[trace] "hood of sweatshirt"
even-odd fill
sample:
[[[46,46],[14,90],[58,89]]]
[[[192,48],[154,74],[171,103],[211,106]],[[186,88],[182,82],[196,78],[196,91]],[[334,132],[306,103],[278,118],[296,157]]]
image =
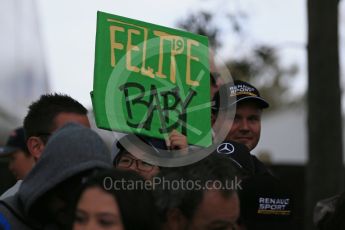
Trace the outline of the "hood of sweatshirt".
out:
[[[18,198],[21,202],[25,213],[27,213],[35,202],[44,194],[55,187],[62,182],[84,171],[99,168],[111,168],[111,159],[109,150],[97,133],[90,129],[75,123],[69,123],[52,134],[40,158],[34,167],[24,180],[18,192]]]

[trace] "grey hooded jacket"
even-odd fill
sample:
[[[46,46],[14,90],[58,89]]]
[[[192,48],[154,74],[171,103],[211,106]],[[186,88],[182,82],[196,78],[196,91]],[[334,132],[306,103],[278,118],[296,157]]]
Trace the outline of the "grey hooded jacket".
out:
[[[109,151],[104,143],[98,135],[90,129],[74,123],[69,123],[54,133],[50,138],[41,157],[35,166],[29,174],[24,180],[17,194],[0,202],[0,229],[26,230],[27,229],[55,229],[42,225],[39,220],[34,221],[28,217],[28,213],[37,200],[48,191],[52,189],[62,182],[73,176],[90,169],[101,168],[111,168],[111,159]]]

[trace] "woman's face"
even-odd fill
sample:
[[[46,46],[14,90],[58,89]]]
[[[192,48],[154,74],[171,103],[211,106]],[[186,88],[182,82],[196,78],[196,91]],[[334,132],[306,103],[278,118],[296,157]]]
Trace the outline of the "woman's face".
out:
[[[98,187],[92,187],[85,190],[82,194],[77,206],[76,215],[73,228],[75,230],[86,230],[90,229],[95,230],[100,230],[104,229],[109,230],[124,230],[122,222],[119,208],[116,201],[112,195],[104,191]]]

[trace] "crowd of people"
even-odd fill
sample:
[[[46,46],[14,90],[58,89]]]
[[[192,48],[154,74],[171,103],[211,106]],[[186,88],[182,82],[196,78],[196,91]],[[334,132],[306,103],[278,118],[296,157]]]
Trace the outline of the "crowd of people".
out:
[[[188,145],[187,138],[175,130],[169,137],[169,141],[130,134],[115,142],[110,151],[97,133],[91,129],[86,108],[71,97],[61,94],[45,94],[30,105],[22,127],[15,130],[10,136],[6,145],[0,148],[0,157],[10,157],[9,168],[18,179],[17,183],[3,194],[0,199],[0,230],[18,229],[22,230],[29,229],[116,229],[120,230],[161,229],[171,230],[200,229],[293,229],[293,196],[288,188],[263,163],[249,152],[256,147],[260,139],[262,111],[270,105],[253,85],[237,80],[232,83],[224,84],[218,88],[214,80],[211,88],[214,92],[211,118],[216,150],[200,161],[180,167],[162,167],[139,157],[136,148],[127,147],[122,144],[126,140],[135,145],[131,138],[138,138],[156,151],[169,148],[180,149],[182,154],[188,154],[188,150],[196,147]],[[224,126],[228,128],[224,139],[217,140],[217,131]],[[227,112],[229,108],[236,108],[234,116],[230,118]],[[335,214],[344,207],[338,205]]]

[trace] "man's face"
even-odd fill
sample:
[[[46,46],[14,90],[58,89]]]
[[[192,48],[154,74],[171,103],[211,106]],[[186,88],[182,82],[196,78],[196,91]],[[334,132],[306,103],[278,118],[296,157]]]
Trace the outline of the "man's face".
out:
[[[231,124],[231,128],[227,135],[226,140],[229,141],[234,141],[245,145],[251,150],[255,148],[258,143],[260,138],[261,126],[261,118],[262,110],[257,104],[250,102],[245,103],[237,105],[235,117]]]
[[[62,112],[57,115],[54,120],[54,125],[52,129],[50,132],[39,137],[35,136],[29,137],[27,144],[30,154],[33,155],[36,160],[40,158],[43,151],[45,147],[45,145],[48,140],[50,135],[58,129],[65,125],[66,123],[73,122],[78,123],[87,127],[90,128],[90,124],[87,115],[85,115],[74,113],[70,113]]]
[[[224,196],[221,191],[215,189],[211,190],[207,190],[204,194],[202,201],[198,207],[191,221],[188,229],[199,230],[213,230],[217,229],[232,230],[236,229],[236,222],[239,217],[240,212],[239,203],[239,199],[237,193],[233,193],[228,196]]]
[[[10,161],[9,164],[9,170],[13,173],[17,180],[20,180],[24,178],[32,168],[34,164],[34,159],[32,155],[26,154],[21,150],[17,150],[9,156]]]

